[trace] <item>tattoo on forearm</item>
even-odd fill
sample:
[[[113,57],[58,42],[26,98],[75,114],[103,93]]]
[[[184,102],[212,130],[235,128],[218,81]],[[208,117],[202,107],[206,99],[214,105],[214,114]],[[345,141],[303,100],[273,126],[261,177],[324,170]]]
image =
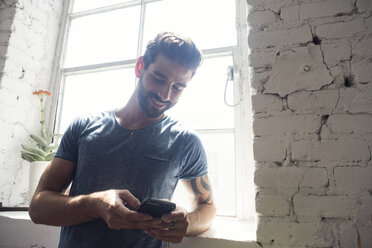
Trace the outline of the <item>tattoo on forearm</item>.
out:
[[[203,203],[208,203],[206,204],[211,203],[212,203],[212,198],[211,200],[212,196],[212,192],[210,192],[207,198],[207,199],[204,200]]]
[[[191,180],[191,186],[194,193],[195,198],[195,202],[197,202],[203,204],[211,204],[213,201],[213,197],[210,185],[207,176],[202,176],[204,177],[201,177]]]
[[[201,179],[201,183],[204,189],[208,190],[209,192],[211,190],[210,187],[209,183],[208,185],[207,183],[203,177]]]
[[[196,179],[192,179],[194,180],[191,180],[191,183],[192,189],[196,197],[198,196],[196,195],[200,195],[202,194],[199,190],[197,184]]]

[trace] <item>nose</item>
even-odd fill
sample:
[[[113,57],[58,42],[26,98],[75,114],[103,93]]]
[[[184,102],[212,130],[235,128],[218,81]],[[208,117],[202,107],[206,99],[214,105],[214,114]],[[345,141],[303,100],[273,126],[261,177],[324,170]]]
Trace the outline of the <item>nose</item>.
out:
[[[160,88],[158,92],[159,96],[160,97],[162,101],[170,101],[171,93],[171,84],[169,84],[171,83],[167,84]]]

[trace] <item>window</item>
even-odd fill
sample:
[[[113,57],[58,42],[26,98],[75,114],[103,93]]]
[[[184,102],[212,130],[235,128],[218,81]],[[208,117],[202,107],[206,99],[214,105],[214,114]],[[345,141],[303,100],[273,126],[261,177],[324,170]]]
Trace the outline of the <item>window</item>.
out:
[[[134,68],[137,57],[143,54],[147,41],[153,38],[161,31],[172,31],[190,36],[202,51],[204,55],[203,63],[183,94],[179,103],[168,113],[194,129],[199,133],[206,149],[209,162],[209,173],[214,189],[214,194],[219,216],[251,218],[254,214],[254,193],[253,180],[248,168],[254,165],[247,162],[250,158],[247,154],[251,149],[247,143],[249,139],[249,118],[242,116],[249,109],[242,99],[249,99],[246,88],[242,83],[242,49],[240,45],[243,35],[240,25],[241,8],[245,6],[244,0],[223,0],[219,1],[209,0],[134,0],[130,1],[120,0],[73,0],[68,11],[60,66],[58,80],[60,87],[56,125],[56,131],[62,133],[75,116],[85,112],[97,112],[122,106],[126,103],[134,89],[136,83]]]

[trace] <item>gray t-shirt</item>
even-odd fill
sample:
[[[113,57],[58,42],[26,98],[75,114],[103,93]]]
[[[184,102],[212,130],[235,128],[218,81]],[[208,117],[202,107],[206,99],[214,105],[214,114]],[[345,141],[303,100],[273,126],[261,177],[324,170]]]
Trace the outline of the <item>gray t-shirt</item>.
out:
[[[115,111],[108,111],[95,115],[89,115],[75,120],[65,132],[55,157],[66,159],[76,163],[76,167],[70,192],[71,196],[85,194],[110,189],[127,189],[141,201],[146,197],[163,198],[171,199],[175,188],[179,179],[190,179],[207,174],[207,164],[205,152],[197,135],[189,131],[176,121],[167,116],[150,126],[136,130],[128,130],[119,125],[115,117]],[[61,231],[59,247],[161,247],[161,241],[153,239],[140,230],[111,230],[101,218],[92,221],[69,227],[62,227]]]

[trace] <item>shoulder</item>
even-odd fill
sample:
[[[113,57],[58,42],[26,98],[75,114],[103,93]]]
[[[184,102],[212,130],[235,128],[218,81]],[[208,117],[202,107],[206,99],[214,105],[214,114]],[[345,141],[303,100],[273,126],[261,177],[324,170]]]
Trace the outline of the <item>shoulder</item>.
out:
[[[112,120],[110,119],[114,118],[114,110],[109,110],[111,111],[98,112],[94,113],[88,113],[84,114],[79,117],[80,121],[84,123],[96,122],[103,121]]]
[[[85,130],[93,127],[100,126],[104,125],[106,123],[115,121],[114,120],[114,112],[113,110],[111,111],[107,111],[96,113],[87,113],[79,116],[75,118],[71,124],[70,129],[78,131],[81,133]]]
[[[172,133],[176,134],[180,136],[184,139],[187,139],[191,141],[194,140],[199,140],[199,136],[197,132],[193,129],[186,125],[176,120],[169,116],[168,115],[166,121],[165,119],[165,124],[164,126],[170,129]]]
[[[167,122],[172,136],[175,137],[182,143],[183,149],[203,149],[202,141],[201,140],[199,135],[195,130],[184,124],[170,117],[166,117],[168,118]]]

